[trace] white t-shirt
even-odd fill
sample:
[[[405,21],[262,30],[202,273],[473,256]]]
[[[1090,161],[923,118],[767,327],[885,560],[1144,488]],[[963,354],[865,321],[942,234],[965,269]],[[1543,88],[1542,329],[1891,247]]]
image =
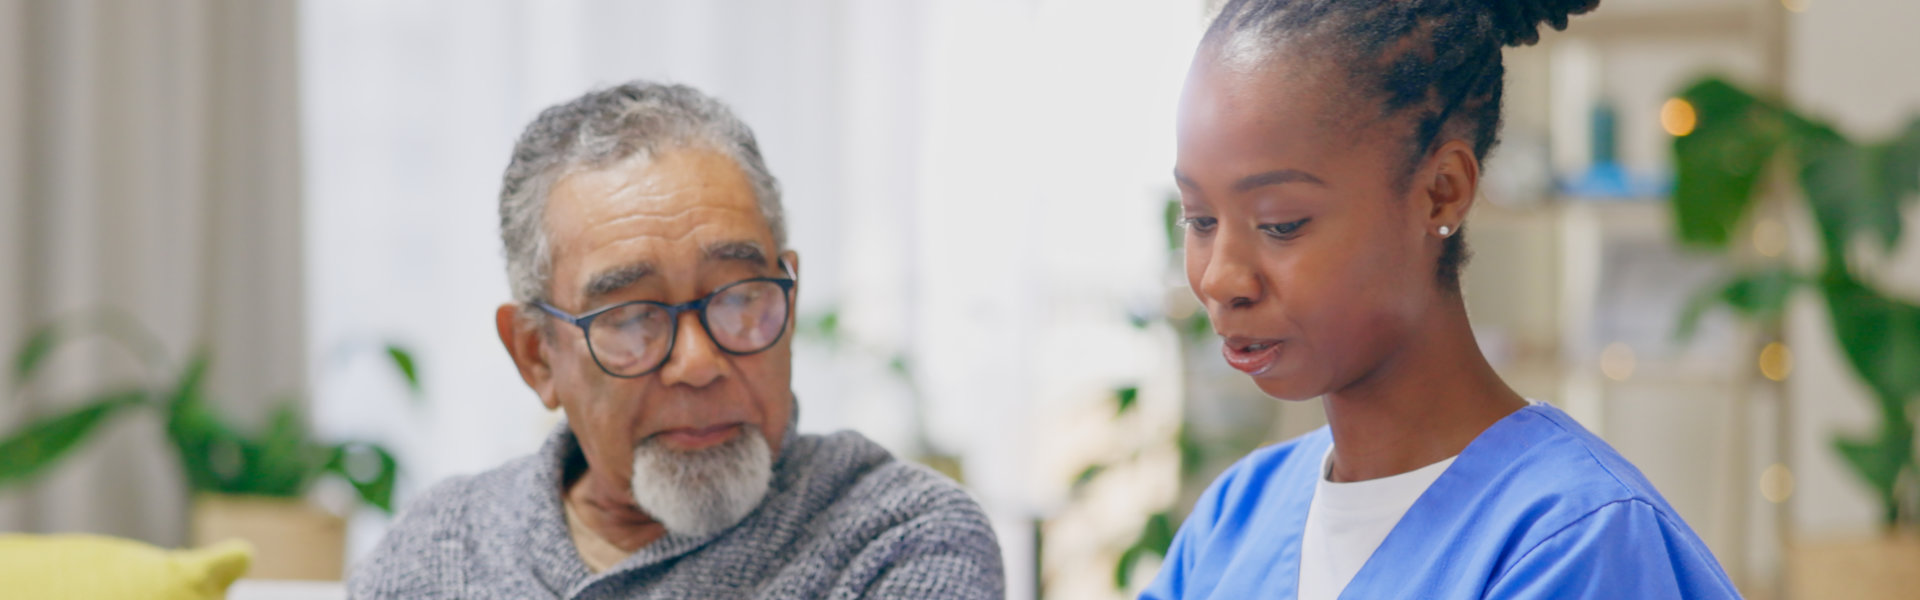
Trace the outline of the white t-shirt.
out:
[[[1457,455],[1407,473],[1361,482],[1337,483],[1329,481],[1332,449],[1331,444],[1323,457],[1320,477],[1311,501],[1301,544],[1301,564],[1297,598],[1301,600],[1335,600],[1397,523],[1425,491],[1456,459]],[[1529,405],[1540,405],[1541,401],[1528,398]]]
[[[1391,530],[1421,495],[1455,461],[1456,455],[1407,473],[1359,482],[1336,483],[1328,480],[1332,450],[1330,446],[1323,458],[1321,472],[1309,509],[1301,543],[1300,577],[1297,597],[1301,600],[1335,599],[1385,539]]]

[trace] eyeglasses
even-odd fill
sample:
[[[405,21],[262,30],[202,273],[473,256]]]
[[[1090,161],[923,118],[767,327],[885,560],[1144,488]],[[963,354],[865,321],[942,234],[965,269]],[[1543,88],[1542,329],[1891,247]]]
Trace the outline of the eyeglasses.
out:
[[[666,363],[675,345],[680,314],[695,311],[704,330],[718,348],[733,355],[750,355],[769,349],[781,338],[790,318],[791,300],[790,293],[796,281],[790,278],[753,278],[735,282],[722,287],[703,298],[676,305],[650,301],[635,301],[613,305],[575,316],[543,302],[535,302],[539,308],[582,329],[591,355],[602,370],[613,377],[636,378],[656,371]]]

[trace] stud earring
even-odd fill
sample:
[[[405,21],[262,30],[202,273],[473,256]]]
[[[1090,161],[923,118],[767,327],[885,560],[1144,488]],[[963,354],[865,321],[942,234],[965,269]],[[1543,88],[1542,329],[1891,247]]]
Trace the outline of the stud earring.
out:
[[[1441,237],[1448,237],[1452,231],[1450,227],[1445,225],[1439,226],[1438,232]]]

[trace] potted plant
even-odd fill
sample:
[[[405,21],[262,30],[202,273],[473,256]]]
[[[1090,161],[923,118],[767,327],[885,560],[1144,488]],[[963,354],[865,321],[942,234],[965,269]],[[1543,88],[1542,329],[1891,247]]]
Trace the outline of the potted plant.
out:
[[[354,487],[361,502],[389,513],[398,466],[390,451],[378,445],[360,442],[324,443],[312,438],[295,397],[277,399],[265,428],[251,433],[233,424],[211,401],[204,384],[210,361],[204,347],[178,367],[168,361],[158,341],[131,320],[112,313],[43,326],[29,337],[11,362],[14,398],[22,397],[61,345],[83,337],[102,336],[139,358],[148,373],[147,381],[98,393],[58,413],[31,421],[0,441],[0,486],[28,484],[80,445],[106,421],[127,411],[158,411],[189,489],[195,494],[192,524],[196,544],[238,537],[253,543],[258,551],[252,576],[268,578],[339,579],[344,551],[344,520],[308,504],[303,499],[316,480],[333,475],[344,479]],[[383,352],[417,395],[419,382],[410,352],[389,344]]]
[[[1070,483],[1070,495],[1078,500],[1095,481],[1111,472],[1142,463],[1142,458],[1153,450],[1171,445],[1177,459],[1175,502],[1147,515],[1118,548],[1111,572],[1113,589],[1124,592],[1142,588],[1155,574],[1150,567],[1163,559],[1193,503],[1218,474],[1253,450],[1269,442],[1277,421],[1283,418],[1276,402],[1252,389],[1242,376],[1218,361],[1218,348],[1208,314],[1184,283],[1172,283],[1158,306],[1141,307],[1127,315],[1128,323],[1137,330],[1170,332],[1181,356],[1178,392],[1184,400],[1179,419],[1170,438],[1149,437],[1127,445],[1118,452],[1081,468]],[[1179,222],[1181,207],[1177,193],[1170,192],[1161,209],[1169,281],[1181,281],[1184,231]],[[1145,418],[1137,408],[1141,390],[1136,382],[1114,386],[1108,395],[1114,421]]]
[[[1872,541],[1796,545],[1793,588],[1812,597],[1864,597],[1872,590],[1909,592],[1920,584],[1920,543],[1913,537],[1920,514],[1920,466],[1916,461],[1914,400],[1920,397],[1920,306],[1876,288],[1869,253],[1892,251],[1903,235],[1903,209],[1920,195],[1920,117],[1891,139],[1863,144],[1777,100],[1752,93],[1718,78],[1708,78],[1688,87],[1680,97],[1680,123],[1693,116],[1691,131],[1682,126],[1673,142],[1677,180],[1672,202],[1679,240],[1695,247],[1723,254],[1762,194],[1761,182],[1780,169],[1797,179],[1801,199],[1819,233],[1820,251],[1812,266],[1792,264],[1783,259],[1752,265],[1697,295],[1680,320],[1683,337],[1706,309],[1721,305],[1775,333],[1795,290],[1810,290],[1820,297],[1831,323],[1831,332],[1848,364],[1873,395],[1877,423],[1868,431],[1834,435],[1832,447],[1879,501],[1884,535]]]

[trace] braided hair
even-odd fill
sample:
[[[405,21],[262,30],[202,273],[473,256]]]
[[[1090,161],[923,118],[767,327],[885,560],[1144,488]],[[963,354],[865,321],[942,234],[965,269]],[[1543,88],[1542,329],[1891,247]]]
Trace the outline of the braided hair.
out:
[[[1438,145],[1453,138],[1470,142],[1476,159],[1482,161],[1498,142],[1504,75],[1502,47],[1536,44],[1542,24],[1563,31],[1570,16],[1593,10],[1600,0],[1230,0],[1210,25],[1202,41],[1203,47],[1230,44],[1320,52],[1346,66],[1354,91],[1377,103],[1380,119],[1411,118],[1411,133],[1406,137],[1408,161],[1395,187],[1404,188],[1420,160]],[[1445,239],[1437,274],[1444,289],[1459,290],[1459,273],[1469,257],[1463,231]]]

